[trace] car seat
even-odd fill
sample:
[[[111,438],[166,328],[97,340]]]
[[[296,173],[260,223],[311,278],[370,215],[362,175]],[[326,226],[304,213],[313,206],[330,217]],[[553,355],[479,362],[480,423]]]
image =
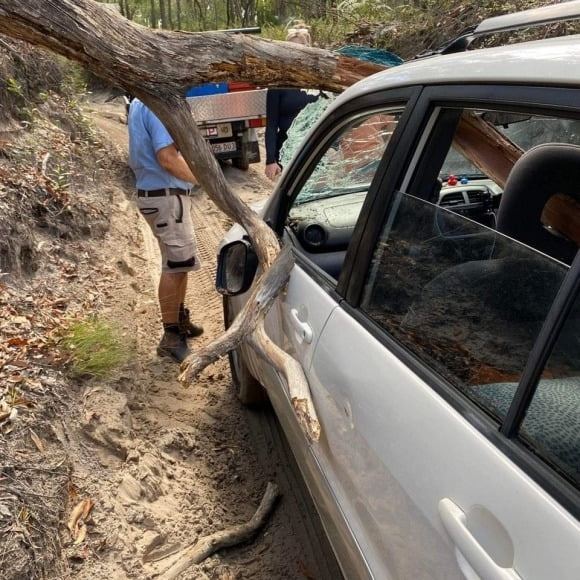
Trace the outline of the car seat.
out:
[[[567,264],[571,263],[578,249],[576,243],[559,235],[554,231],[550,231],[541,221],[542,212],[549,199],[556,194],[563,194],[580,201],[580,146],[558,143],[548,143],[534,147],[522,155],[514,165],[505,186],[497,216],[497,230],[502,233]]]

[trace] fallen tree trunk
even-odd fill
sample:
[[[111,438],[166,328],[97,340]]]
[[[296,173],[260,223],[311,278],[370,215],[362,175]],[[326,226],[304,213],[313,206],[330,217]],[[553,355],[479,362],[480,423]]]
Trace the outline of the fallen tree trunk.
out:
[[[199,83],[229,80],[251,81],[266,86],[290,86],[316,88],[339,92],[354,82],[385,67],[339,55],[330,51],[246,35],[215,31],[195,33],[155,30],[136,25],[105,5],[89,0],[0,0],[0,32],[44,47],[81,63],[98,76],[138,96],[153,95],[164,97],[171,92],[183,95],[188,87]]]
[[[512,167],[519,157],[523,154],[523,150],[509,140],[493,126],[478,116],[472,113],[464,114],[461,117],[454,141],[454,147],[468,159],[484,174],[500,186],[504,187]]]

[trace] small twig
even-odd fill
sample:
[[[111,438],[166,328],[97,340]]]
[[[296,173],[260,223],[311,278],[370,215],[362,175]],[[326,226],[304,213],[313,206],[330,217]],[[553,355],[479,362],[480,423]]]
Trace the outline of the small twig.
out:
[[[49,176],[47,175],[47,171],[48,163],[50,156],[50,152],[47,152],[43,157],[41,161],[41,167],[40,171],[42,176],[50,180]]]
[[[253,517],[247,523],[236,525],[224,530],[219,531],[200,539],[197,543],[183,550],[176,561],[160,576],[160,580],[172,580],[176,578],[191,565],[198,564],[220,549],[236,545],[251,538],[265,523],[279,495],[278,487],[270,481],[261,502]]]
[[[21,63],[24,63],[25,61],[19,53],[9,44],[3,40],[0,40],[0,45],[4,47],[6,50],[10,52],[13,57]]]

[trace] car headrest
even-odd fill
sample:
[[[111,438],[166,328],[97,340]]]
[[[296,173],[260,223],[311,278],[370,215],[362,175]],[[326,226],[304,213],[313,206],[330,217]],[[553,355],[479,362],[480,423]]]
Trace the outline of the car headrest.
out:
[[[570,264],[578,249],[577,244],[554,231],[550,231],[542,222],[541,218],[545,205],[552,196],[560,194],[576,200],[580,200],[580,146],[557,143],[549,143],[537,146],[524,153],[513,166],[505,186],[497,217],[497,230],[561,261]]]

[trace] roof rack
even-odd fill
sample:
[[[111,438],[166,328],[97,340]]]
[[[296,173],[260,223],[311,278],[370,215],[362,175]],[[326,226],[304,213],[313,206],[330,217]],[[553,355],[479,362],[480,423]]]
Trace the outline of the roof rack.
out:
[[[433,50],[425,50],[413,58],[421,58],[434,55],[450,54],[467,50],[473,41],[477,38],[495,33],[545,25],[557,22],[580,19],[580,0],[572,0],[509,14],[489,18],[483,21],[479,25],[469,27],[462,32],[457,38]]]
[[[261,27],[247,27],[247,28],[225,29],[216,30],[215,32],[225,32],[234,34],[238,33],[245,34],[260,34],[261,32]]]

